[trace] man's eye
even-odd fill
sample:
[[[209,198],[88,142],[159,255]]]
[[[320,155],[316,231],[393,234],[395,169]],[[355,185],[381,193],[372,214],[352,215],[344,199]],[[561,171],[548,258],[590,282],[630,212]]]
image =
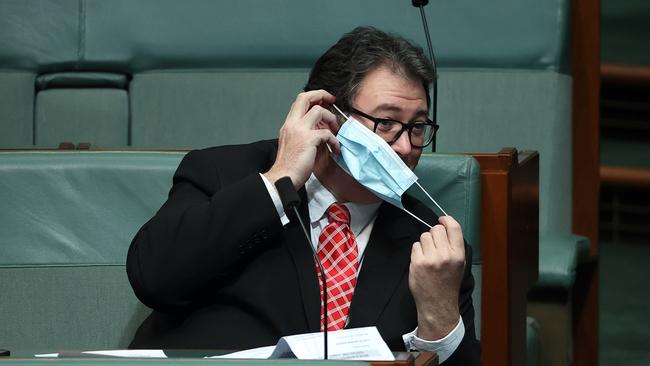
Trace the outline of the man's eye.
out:
[[[395,123],[394,121],[386,120],[379,120],[377,124],[377,129],[381,131],[386,132],[391,131],[394,127]]]
[[[421,135],[425,132],[427,125],[421,123],[417,123],[415,124],[414,124],[411,130],[411,134],[416,135]]]

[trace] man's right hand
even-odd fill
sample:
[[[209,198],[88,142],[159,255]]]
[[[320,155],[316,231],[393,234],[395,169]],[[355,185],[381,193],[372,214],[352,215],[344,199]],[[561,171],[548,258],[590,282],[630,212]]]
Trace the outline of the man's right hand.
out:
[[[289,176],[296,188],[302,187],[313,171],[318,147],[324,143],[328,144],[334,153],[339,153],[339,144],[334,135],[339,129],[335,115],[321,105],[334,103],[335,97],[322,89],[300,93],[294,102],[280,131],[279,138],[279,145],[275,162],[271,169],[263,175],[272,183],[285,176]]]

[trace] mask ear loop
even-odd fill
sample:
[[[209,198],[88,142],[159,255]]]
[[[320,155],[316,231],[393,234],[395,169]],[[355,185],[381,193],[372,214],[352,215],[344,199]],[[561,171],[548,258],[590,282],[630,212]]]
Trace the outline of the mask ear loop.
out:
[[[432,226],[423,220],[418,217],[414,214],[405,208],[404,207],[400,207],[401,209],[423,224],[429,228],[430,230],[432,227]]]
[[[425,194],[436,206],[444,215],[445,216],[449,216],[442,208],[429,194],[416,180],[417,187],[418,186]]]
[[[337,112],[343,116],[346,120],[350,118],[344,114],[335,104],[331,105],[336,109]]]
[[[435,205],[444,215],[444,216],[448,216],[448,215],[442,208],[416,180],[415,182],[416,184]],[[401,209],[420,222],[426,226],[430,229],[432,226],[405,208],[404,207],[400,207]]]
[[[444,215],[444,216],[448,216],[448,215],[442,208],[428,193],[417,181],[415,182],[418,186],[436,206]],[[427,223],[405,208],[401,207],[403,211],[404,211],[410,215],[414,218],[422,223],[428,227],[431,228],[432,226]]]

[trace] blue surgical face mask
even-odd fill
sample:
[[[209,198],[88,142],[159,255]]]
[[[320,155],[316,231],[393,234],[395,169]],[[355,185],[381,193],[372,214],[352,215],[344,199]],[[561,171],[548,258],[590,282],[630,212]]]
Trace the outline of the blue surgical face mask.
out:
[[[383,200],[403,209],[400,196],[413,185],[418,178],[384,140],[356,120],[351,117],[342,125],[337,135],[340,146],[341,154],[334,157],[338,165],[365,187]]]
[[[428,226],[431,226],[415,216],[402,205],[401,197],[414,183],[424,190],[417,182],[418,177],[414,173],[402,160],[386,141],[352,117],[347,117],[346,121],[339,130],[337,136],[340,146],[340,155],[332,154],[333,158],[339,166],[366,188],[383,200],[403,210]],[[447,215],[426,191],[425,193],[445,215]],[[340,110],[341,115],[345,116]]]

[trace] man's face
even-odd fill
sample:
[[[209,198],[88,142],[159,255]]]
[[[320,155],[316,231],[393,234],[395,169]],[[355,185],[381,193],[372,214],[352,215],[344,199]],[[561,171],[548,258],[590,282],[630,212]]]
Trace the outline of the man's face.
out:
[[[364,78],[352,103],[352,107],[370,116],[400,121],[405,123],[426,120],[427,116],[427,105],[425,92],[421,83],[396,74],[387,67],[382,66],[371,72]],[[423,149],[411,147],[408,134],[405,130],[401,135],[390,147],[399,155],[409,168],[414,169]],[[372,130],[375,123],[363,117],[355,115],[356,119]]]

